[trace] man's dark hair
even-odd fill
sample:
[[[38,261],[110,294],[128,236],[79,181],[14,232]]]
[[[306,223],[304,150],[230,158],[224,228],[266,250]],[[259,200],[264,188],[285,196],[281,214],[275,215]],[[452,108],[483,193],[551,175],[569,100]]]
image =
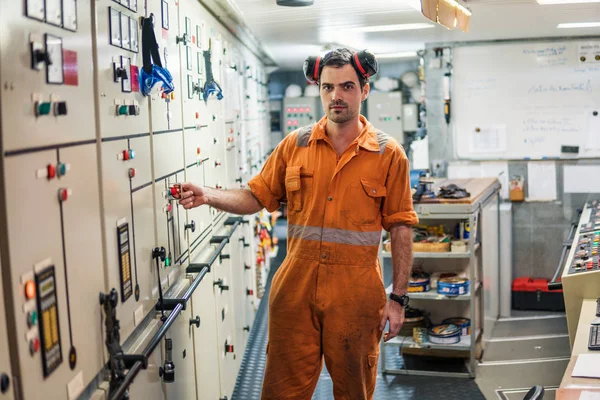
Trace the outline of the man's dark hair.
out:
[[[356,72],[358,77],[359,83],[362,90],[369,81],[369,77],[365,77],[357,71],[353,64],[352,60],[354,53],[349,50],[345,48],[342,48],[331,51],[324,56],[319,66],[318,77],[319,75],[319,85],[322,71],[325,66],[332,66],[336,68],[340,68],[348,64],[352,65]]]

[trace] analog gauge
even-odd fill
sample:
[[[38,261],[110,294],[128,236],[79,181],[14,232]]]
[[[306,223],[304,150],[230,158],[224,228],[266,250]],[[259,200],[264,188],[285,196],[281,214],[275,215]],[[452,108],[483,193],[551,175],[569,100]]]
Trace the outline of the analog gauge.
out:
[[[110,12],[110,43],[115,46],[121,47],[121,42],[120,19],[120,12],[113,8],[109,8]]]
[[[36,19],[37,20],[44,21],[45,15],[45,0],[27,0],[26,5],[26,15],[30,18]]]
[[[136,19],[130,19],[129,28],[130,26],[130,32],[131,50],[135,52],[139,52],[139,43],[138,28],[138,24]]]
[[[125,49],[130,50],[131,46],[130,39],[130,35],[129,18],[126,14],[121,14],[120,18],[121,30],[121,39],[122,47]]]
[[[45,39],[46,52],[48,55],[50,61],[47,65],[47,84],[61,84],[64,82],[63,67],[62,40],[61,38],[46,34]]]
[[[58,26],[62,26],[62,4],[61,0],[46,0],[46,22],[50,24]]]
[[[77,7],[76,0],[63,0],[63,27],[68,30],[75,31],[77,30]]]

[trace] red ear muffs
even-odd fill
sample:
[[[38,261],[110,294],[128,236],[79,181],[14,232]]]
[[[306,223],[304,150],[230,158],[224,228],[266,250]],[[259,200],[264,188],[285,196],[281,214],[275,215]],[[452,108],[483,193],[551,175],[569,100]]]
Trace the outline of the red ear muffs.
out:
[[[319,68],[321,63],[321,57],[317,56],[318,57],[310,56],[304,61],[303,70],[305,77],[309,82],[314,83],[318,81]]]
[[[374,54],[368,50],[364,50],[359,52],[354,53],[351,62],[356,71],[362,76],[366,78],[375,75],[378,70],[378,64]],[[319,71],[321,66],[322,58],[319,56],[309,56],[305,61],[303,67],[303,71],[306,79],[312,83],[316,83],[319,79]]]
[[[370,77],[374,75],[378,72],[378,64],[374,54],[368,50],[364,50],[359,52],[354,53],[352,60],[353,65],[358,72],[365,78]]]

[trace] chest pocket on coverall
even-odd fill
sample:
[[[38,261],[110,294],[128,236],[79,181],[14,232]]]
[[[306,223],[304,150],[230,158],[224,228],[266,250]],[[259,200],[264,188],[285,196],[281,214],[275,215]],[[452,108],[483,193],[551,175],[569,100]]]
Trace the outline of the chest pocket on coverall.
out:
[[[312,172],[300,166],[290,166],[286,168],[285,183],[288,211],[293,215],[305,218],[307,214],[308,207],[312,198],[313,174]]]
[[[346,194],[344,200],[347,204],[346,216],[349,221],[356,225],[370,225],[374,223],[380,214],[381,204],[387,193],[386,187],[380,183],[373,180],[361,179],[360,181],[351,183],[345,192]]]

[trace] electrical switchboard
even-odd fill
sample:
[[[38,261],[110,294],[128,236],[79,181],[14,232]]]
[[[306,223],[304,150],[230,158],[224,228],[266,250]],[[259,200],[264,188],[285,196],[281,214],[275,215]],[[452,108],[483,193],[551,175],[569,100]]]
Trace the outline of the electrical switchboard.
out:
[[[137,360],[145,360],[138,379],[126,390],[133,399],[191,398],[207,392],[214,398],[231,396],[249,327],[253,321],[255,269],[252,251],[240,240],[244,230],[247,244],[252,241],[248,224],[227,225],[229,214],[205,206],[188,211],[180,207],[171,189],[185,182],[225,189],[241,188],[258,172],[269,150],[266,75],[256,52],[242,43],[200,3],[171,0],[26,1],[20,8],[9,2],[0,3],[0,22],[2,94],[0,132],[1,145],[0,218],[2,281],[0,288],[0,347],[10,350],[0,354],[0,398],[12,399],[15,392],[20,400],[96,398],[107,390],[111,396]],[[184,311],[164,306],[172,296],[182,296],[200,273],[194,267],[212,258],[215,264],[196,288]],[[110,316],[98,298],[113,292]],[[165,324],[171,325],[147,355],[143,355]],[[219,236],[231,234],[236,242],[220,247]],[[111,376],[111,386],[95,387],[106,375]],[[178,312],[175,322],[167,322],[172,312]]]
[[[374,126],[396,139],[400,144],[404,143],[403,113],[402,98],[402,92],[371,92],[367,99],[367,106],[368,118]]]

